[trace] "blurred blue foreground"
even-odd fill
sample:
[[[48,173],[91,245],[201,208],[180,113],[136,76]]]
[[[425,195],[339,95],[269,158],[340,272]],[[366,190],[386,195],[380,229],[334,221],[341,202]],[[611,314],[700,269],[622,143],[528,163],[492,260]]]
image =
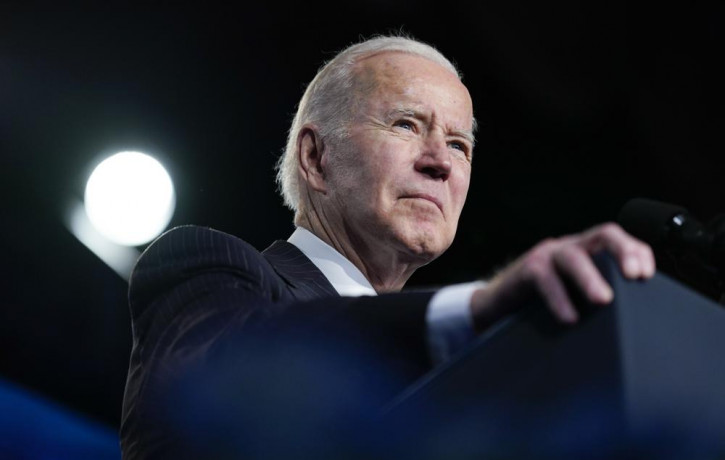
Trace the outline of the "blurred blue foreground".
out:
[[[4,380],[0,380],[0,459],[96,459],[100,460],[121,458],[120,448],[116,431],[110,427],[88,419],[64,408],[60,405]]]

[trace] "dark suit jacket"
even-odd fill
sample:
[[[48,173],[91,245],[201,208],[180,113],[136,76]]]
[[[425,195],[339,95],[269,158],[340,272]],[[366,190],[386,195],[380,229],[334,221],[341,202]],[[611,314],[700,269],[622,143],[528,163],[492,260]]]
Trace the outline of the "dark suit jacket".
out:
[[[354,298],[340,297],[319,270],[295,246],[279,240],[262,253],[236,237],[207,228],[184,226],[168,231],[147,248],[138,261],[130,280],[129,299],[132,319],[133,343],[123,408],[121,442],[125,458],[171,458],[208,456],[213,446],[215,457],[291,456],[293,446],[296,453],[319,454],[319,441],[334,447],[336,435],[347,446],[349,433],[359,433],[360,423],[369,421],[372,411],[428,369],[425,335],[425,313],[432,291]]]

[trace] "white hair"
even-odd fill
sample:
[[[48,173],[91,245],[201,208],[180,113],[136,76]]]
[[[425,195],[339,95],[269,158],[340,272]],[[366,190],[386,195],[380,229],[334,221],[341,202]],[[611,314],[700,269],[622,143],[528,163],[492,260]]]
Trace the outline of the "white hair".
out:
[[[299,209],[300,196],[298,170],[299,163],[297,142],[302,126],[309,122],[315,124],[320,131],[322,140],[337,141],[344,139],[347,134],[347,128],[359,91],[354,65],[362,59],[384,52],[400,52],[422,57],[438,64],[450,71],[461,80],[461,75],[453,64],[432,46],[410,38],[401,36],[378,36],[350,46],[340,52],[332,59],[323,65],[306,89],[300,101],[288,135],[286,147],[276,166],[276,180],[286,206],[296,213]]]

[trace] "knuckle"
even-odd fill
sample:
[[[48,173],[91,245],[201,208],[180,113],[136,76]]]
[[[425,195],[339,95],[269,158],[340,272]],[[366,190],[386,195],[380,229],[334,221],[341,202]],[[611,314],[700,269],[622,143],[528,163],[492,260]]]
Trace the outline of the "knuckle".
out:
[[[643,250],[646,256],[646,257],[654,259],[655,257],[654,252],[651,246],[647,244],[643,244]]]
[[[566,260],[570,260],[577,256],[581,250],[578,245],[574,244],[561,245],[563,246],[557,251],[557,257]]]
[[[548,263],[543,256],[536,254],[532,254],[528,259],[524,265],[524,272],[525,276],[528,280],[532,281],[537,284],[546,277]]]
[[[602,228],[607,231],[612,232],[619,232],[623,231],[621,227],[618,223],[610,221],[609,221],[602,224],[601,225]]]
[[[632,246],[628,248],[628,252],[634,255],[641,257],[649,258],[654,256],[652,249],[647,243],[642,242],[638,240],[632,240],[630,244]]]
[[[557,264],[569,267],[574,267],[579,265],[583,257],[586,257],[585,250],[578,245],[574,244],[564,245],[555,253],[554,258]]]
[[[626,234],[622,228],[616,223],[612,222],[608,222],[603,224],[599,227],[599,233],[603,236],[610,239],[622,238]]]
[[[636,256],[640,253],[640,247],[636,242],[632,241],[626,241],[621,244],[620,248],[623,255],[627,255]]]
[[[554,251],[559,243],[555,238],[549,237],[543,240],[537,244],[531,254],[535,254],[539,256],[543,256]]]
[[[650,246],[646,244],[641,244],[637,246],[637,255],[643,260],[650,261],[654,262],[655,258],[654,252]]]

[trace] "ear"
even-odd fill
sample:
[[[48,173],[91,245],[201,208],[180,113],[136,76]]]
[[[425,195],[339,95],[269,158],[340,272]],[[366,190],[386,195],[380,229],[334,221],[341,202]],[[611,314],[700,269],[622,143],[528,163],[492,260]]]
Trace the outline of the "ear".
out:
[[[302,177],[312,189],[326,194],[326,188],[324,167],[323,160],[324,144],[316,127],[311,125],[304,125],[300,131],[297,141],[299,165],[299,171]]]

